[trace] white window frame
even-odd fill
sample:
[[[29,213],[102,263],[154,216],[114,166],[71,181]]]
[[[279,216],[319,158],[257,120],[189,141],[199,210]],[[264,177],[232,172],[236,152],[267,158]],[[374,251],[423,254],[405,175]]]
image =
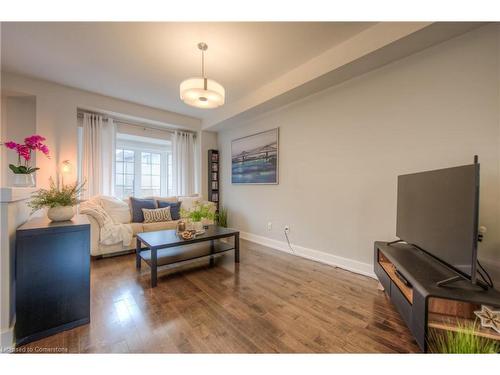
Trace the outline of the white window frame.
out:
[[[160,196],[167,196],[172,193],[168,191],[169,182],[168,169],[167,162],[168,164],[168,154],[172,152],[168,150],[167,146],[151,144],[143,142],[116,139],[115,151],[118,149],[134,150],[134,194],[138,194],[142,190],[141,183],[142,175],[141,171],[142,163],[142,152],[159,153],[160,155],[160,162],[161,176],[165,176],[165,178],[160,178]]]

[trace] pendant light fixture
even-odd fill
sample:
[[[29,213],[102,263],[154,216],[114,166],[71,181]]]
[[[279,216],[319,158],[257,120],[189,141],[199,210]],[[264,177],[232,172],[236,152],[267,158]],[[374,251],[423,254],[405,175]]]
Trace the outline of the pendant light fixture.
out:
[[[202,53],[202,66],[201,77],[191,78],[184,80],[180,85],[180,98],[188,105],[200,108],[215,108],[221,106],[225,103],[225,90],[223,86],[213,80],[206,78],[205,74],[204,57],[205,52],[208,48],[206,43],[200,42],[202,43],[198,43],[198,48]]]

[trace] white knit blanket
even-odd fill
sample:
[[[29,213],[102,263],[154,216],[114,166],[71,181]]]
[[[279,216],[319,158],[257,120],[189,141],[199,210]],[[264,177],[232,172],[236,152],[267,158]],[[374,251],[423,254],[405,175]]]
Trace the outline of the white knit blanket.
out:
[[[98,222],[100,229],[100,236],[99,243],[106,245],[113,245],[122,242],[124,246],[128,246],[132,241],[133,235],[133,231],[130,224],[125,224],[115,223],[106,211],[103,209],[99,203],[91,199],[91,200],[81,203],[80,208],[80,212],[93,217]]]

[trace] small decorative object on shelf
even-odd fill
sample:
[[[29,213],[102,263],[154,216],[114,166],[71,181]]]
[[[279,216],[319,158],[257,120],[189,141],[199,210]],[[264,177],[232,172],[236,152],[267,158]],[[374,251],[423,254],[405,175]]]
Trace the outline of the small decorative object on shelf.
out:
[[[27,205],[31,207],[33,212],[42,208],[48,207],[47,215],[51,221],[67,221],[72,219],[75,214],[74,206],[80,202],[79,199],[80,194],[83,190],[84,183],[79,184],[78,181],[72,184],[64,185],[60,187],[55,184],[52,178],[50,178],[50,189],[40,189],[33,194],[32,199]]]
[[[9,164],[9,167],[14,174],[14,186],[21,187],[31,187],[35,186],[34,176],[33,175],[39,168],[30,166],[30,163],[32,159],[32,152],[37,151],[41,152],[50,158],[49,153],[49,149],[43,142],[47,139],[39,135],[32,135],[24,139],[24,143],[17,143],[13,141],[4,142],[3,145],[12,150],[16,151],[18,155],[18,165]]]
[[[219,163],[220,163],[218,150],[208,150],[208,174],[209,178],[208,185],[208,197],[209,201],[216,203],[216,212],[220,211],[219,210],[219,171],[220,173]]]
[[[482,327],[492,328],[494,330],[498,333],[500,333],[500,311],[496,311],[482,304],[480,311],[474,311],[474,314],[480,319]]]
[[[177,232],[180,233],[184,232],[186,229],[186,223],[184,221],[180,220],[177,224]]]
[[[181,238],[185,240],[189,240],[195,237],[195,231],[191,230],[186,230],[180,233]]]

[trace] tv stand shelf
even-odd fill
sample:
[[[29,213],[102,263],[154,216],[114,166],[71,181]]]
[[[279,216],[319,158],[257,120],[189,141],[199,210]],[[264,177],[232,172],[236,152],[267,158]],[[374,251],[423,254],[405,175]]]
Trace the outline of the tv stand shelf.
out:
[[[440,314],[433,313],[429,313],[428,322],[428,328],[431,328],[439,330],[450,331],[458,332],[463,330],[462,326],[463,327],[474,323],[475,319],[458,317],[452,317]],[[476,328],[476,334],[479,336],[494,340],[500,340],[500,335],[491,329],[479,326],[481,325],[477,321]]]
[[[418,344],[423,351],[427,351],[427,337],[429,329],[452,330],[459,330],[459,323],[474,322],[475,318],[473,311],[479,309],[481,305],[486,305],[496,307],[500,306],[500,292],[493,289],[484,290],[464,280],[445,286],[438,286],[437,282],[455,275],[453,272],[424,252],[404,243],[400,243],[389,245],[385,242],[375,242],[374,251],[374,270],[381,284],[413,334]],[[500,335],[491,329],[479,328],[478,334],[485,337],[496,339],[500,339]],[[401,277],[406,280],[406,284],[402,281]],[[396,269],[401,276],[397,276]]]

